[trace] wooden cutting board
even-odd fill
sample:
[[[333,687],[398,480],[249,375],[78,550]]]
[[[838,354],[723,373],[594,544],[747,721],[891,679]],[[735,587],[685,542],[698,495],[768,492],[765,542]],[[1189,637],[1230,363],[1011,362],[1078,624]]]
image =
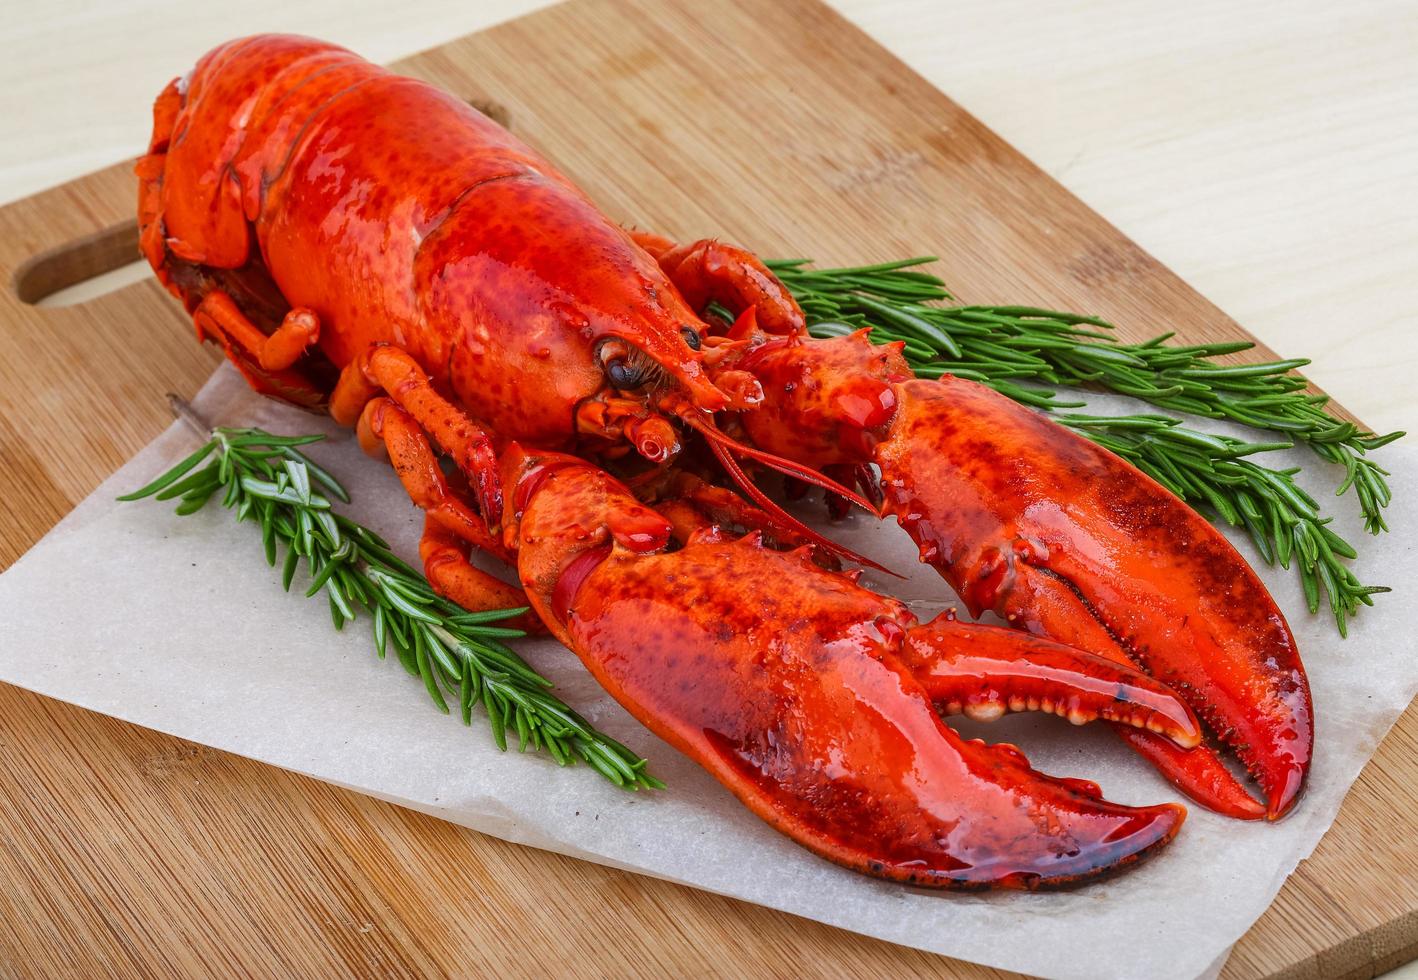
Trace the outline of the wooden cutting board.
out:
[[[155,974],[493,973],[906,974],[987,976],[996,972],[882,943],[743,903],[497,841],[375,800],[2,686],[0,693],[0,975],[116,972]],[[719,234],[767,254],[856,263],[930,252],[942,255],[941,272],[967,301],[1026,302],[1101,313],[1135,340],[1169,328],[1185,341],[1246,337],[1241,328],[923,80],[818,2],[577,0],[405,60],[396,67],[472,100],[504,107],[515,129],[560,164],[615,218],[682,238]],[[0,567],[6,566],[169,421],[163,392],[193,393],[215,364],[177,307],[150,279],[69,308],[39,308],[28,302],[134,258],[134,182],[126,163],[0,209],[0,380]],[[1418,955],[1418,856],[1414,850],[1418,710],[1409,710],[1366,769],[1329,834],[1235,951],[1224,976],[1368,976]]]

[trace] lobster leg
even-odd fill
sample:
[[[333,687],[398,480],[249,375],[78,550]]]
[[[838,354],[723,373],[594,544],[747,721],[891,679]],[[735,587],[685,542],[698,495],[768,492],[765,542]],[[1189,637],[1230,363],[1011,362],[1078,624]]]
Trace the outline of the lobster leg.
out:
[[[758,326],[772,334],[789,335],[804,332],[806,323],[801,309],[788,291],[759,258],[744,249],[708,238],[679,246],[665,237],[645,232],[630,232],[634,241],[652,255],[692,308],[702,310],[713,300],[737,314],[751,308],[755,309]]]
[[[359,418],[357,430],[361,446],[372,455],[386,450],[397,475],[414,503],[427,513],[427,519],[446,529],[471,545],[506,561],[512,560],[510,553],[496,535],[490,532],[484,519],[449,483],[426,435],[415,419],[386,396],[368,401]]]
[[[425,511],[425,523],[419,549],[426,577],[433,591],[471,611],[515,608],[529,605],[523,591],[472,565],[468,557],[469,545],[510,563],[512,556],[500,539],[489,532],[483,519],[448,482],[427,438],[414,420],[387,397],[368,401],[358,423],[360,444],[369,452],[387,451],[392,465],[413,501]],[[534,632],[545,631],[535,614],[524,614],[508,622],[510,626]]]
[[[211,289],[193,312],[193,321],[199,340],[213,339],[221,345],[227,357],[257,391],[302,403],[318,403],[325,396],[318,386],[293,365],[318,336],[319,321],[310,310],[291,309],[273,334],[265,334],[245,316],[227,293],[219,289]]]
[[[319,320],[312,311],[302,308],[291,309],[275,331],[269,335],[262,333],[239,309],[235,303],[225,292],[214,290],[206,295],[194,313],[194,320],[200,340],[212,335],[224,344],[236,344],[254,358],[264,371],[282,371],[292,367],[319,335]]]
[[[384,392],[438,444],[473,485],[485,525],[496,527],[501,520],[502,504],[496,461],[490,434],[433,388],[427,375],[408,353],[397,347],[382,344],[373,346],[344,367],[330,399],[330,414],[340,424],[352,425],[366,413],[370,402]]]
[[[468,542],[439,523],[432,514],[427,514],[419,548],[426,579],[434,592],[472,612],[515,608],[527,605],[526,597],[521,589],[504,582],[473,565],[468,558]],[[545,627],[534,613],[527,612],[501,624],[534,633],[545,633]]]
[[[676,499],[657,504],[656,510],[664,517],[671,527],[671,537],[676,543],[683,545],[696,538],[705,535],[717,535],[722,533],[718,525],[711,520],[698,508],[686,500]]]
[[[668,551],[671,525],[603,472],[569,456],[529,453],[513,445],[504,455],[505,494],[525,504],[516,517],[519,574],[532,603],[554,634],[571,648],[608,692],[654,732],[699,763],[761,818],[805,847],[854,870],[902,882],[945,888],[1046,888],[1076,884],[1115,871],[1153,852],[1174,836],[1185,814],[1178,805],[1127,807],[1104,801],[1093,784],[1038,774],[1014,747],[965,740],[945,725],[906,659],[914,641],[936,642],[929,626],[920,631],[907,608],[812,563],[803,551],[772,551],[754,534],[733,541],[715,533],[693,535],[681,549]],[[1063,691],[1038,678],[1042,691]]]
[[[774,515],[754,506],[732,491],[709,483],[691,473],[680,471],[673,476],[671,503],[686,503],[694,507],[710,524],[742,528],[746,532],[761,532],[775,545],[790,548],[796,548],[813,544],[792,525],[787,524]],[[818,557],[831,561],[836,560],[823,551]]]

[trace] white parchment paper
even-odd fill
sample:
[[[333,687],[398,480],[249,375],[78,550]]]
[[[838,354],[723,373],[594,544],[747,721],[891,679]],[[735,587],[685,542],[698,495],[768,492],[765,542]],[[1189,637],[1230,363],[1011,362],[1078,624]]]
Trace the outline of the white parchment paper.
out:
[[[497,752],[479,718],[471,730],[433,710],[419,680],[374,656],[366,619],[334,633],[324,600],[287,595],[262,559],[258,533],[216,506],[179,520],[163,502],[115,503],[113,498],[146,482],[199,444],[192,431],[175,424],[88,498],[0,579],[0,679],[86,708],[355,789],[506,839],[693,885],[902,944],[1016,971],[1055,977],[1195,977],[1214,970],[1333,821],[1341,800],[1380,740],[1418,690],[1417,622],[1406,589],[1418,576],[1411,529],[1418,524],[1418,452],[1401,442],[1382,451],[1399,492],[1388,514],[1394,534],[1365,536],[1351,500],[1331,497],[1337,477],[1305,449],[1289,454],[1312,474],[1309,487],[1337,516],[1336,529],[1362,547],[1359,577],[1400,587],[1359,616],[1343,642],[1326,615],[1308,615],[1294,573],[1261,569],[1299,638],[1316,702],[1318,740],[1308,793],[1292,816],[1275,826],[1226,820],[1193,806],[1177,840],[1146,865],[1105,882],[1067,893],[960,895],[916,891],[851,874],[811,855],[760,823],[708,776],[639,726],[593,683],[572,655],[553,642],[521,642],[520,649],[588,719],[650,758],[668,791],[632,794],[615,789],[586,767],[562,769],[543,757]],[[388,467],[369,462],[344,430],[252,395],[233,371],[223,367],[195,401],[200,412],[216,424],[256,424],[284,434],[326,430],[333,438],[311,452],[352,491],[350,515],[384,534],[412,558],[421,521]],[[1055,719],[1014,716],[970,733],[1018,743],[1042,771],[1096,779],[1111,800],[1139,804],[1177,798],[1171,788],[1101,728],[1076,729]],[[832,533],[903,572],[916,570],[906,582],[868,583],[913,602],[923,619],[952,602],[944,583],[917,563],[914,548],[898,528],[855,517]],[[1097,398],[1094,410],[1125,409],[1123,400]]]

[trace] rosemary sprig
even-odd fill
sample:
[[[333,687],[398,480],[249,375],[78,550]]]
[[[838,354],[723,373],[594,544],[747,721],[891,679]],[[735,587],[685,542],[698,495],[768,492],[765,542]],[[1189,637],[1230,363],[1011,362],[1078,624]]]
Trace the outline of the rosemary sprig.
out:
[[[348,503],[348,495],[338,482],[297,448],[323,436],[279,436],[254,428],[217,428],[205,445],[144,487],[118,499],[128,501],[153,496],[160,500],[178,499],[177,515],[193,514],[218,495],[239,521],[252,520],[260,526],[265,558],[273,567],[283,546],[282,583],[288,592],[303,559],[310,577],[307,598],[324,591],[336,630],[355,619],[360,608],[371,617],[374,645],[381,660],[390,647],[409,674],[421,678],[431,700],[446,715],[451,698],[468,726],[477,705],[487,714],[497,746],[506,751],[509,729],[517,735],[519,750],[543,750],[562,765],[585,762],[615,784],[627,789],[662,788],[663,783],[647,772],[647,761],[598,730],[550,692],[551,684],[501,641],[523,635],[520,631],[491,624],[522,612],[516,609],[471,613],[435,594],[418,572],[395,555],[382,537],[332,510],[331,496]]]
[[[1325,412],[1326,397],[1307,393],[1305,380],[1289,373],[1309,361],[1287,360],[1251,365],[1221,365],[1212,359],[1252,348],[1250,341],[1172,346],[1168,333],[1141,344],[1121,344],[1110,335],[1112,325],[1096,317],[1023,306],[958,306],[940,279],[916,268],[934,259],[927,257],[853,268],[812,269],[806,260],[777,260],[768,263],[802,305],[814,334],[829,337],[870,325],[875,342],[903,341],[905,357],[922,378],[950,374],[979,381],[1018,401],[1050,412],[1084,405],[1059,396],[1058,387],[1088,385],[1137,398],[1172,412],[1233,421],[1282,434],[1286,442],[1253,443],[1196,432],[1171,415],[1059,416],[1059,421],[1134,463],[1186,501],[1214,517],[1245,528],[1266,561],[1288,568],[1295,562],[1312,613],[1326,596],[1341,635],[1347,633],[1347,619],[1385,587],[1362,585],[1343,561],[1355,557],[1355,548],[1330,529],[1316,501],[1294,482],[1295,470],[1276,470],[1244,457],[1303,441],[1324,460],[1344,465],[1347,474],[1335,493],[1354,491],[1369,532],[1387,530],[1382,513],[1391,498],[1384,470],[1366,456],[1404,433],[1377,436]]]

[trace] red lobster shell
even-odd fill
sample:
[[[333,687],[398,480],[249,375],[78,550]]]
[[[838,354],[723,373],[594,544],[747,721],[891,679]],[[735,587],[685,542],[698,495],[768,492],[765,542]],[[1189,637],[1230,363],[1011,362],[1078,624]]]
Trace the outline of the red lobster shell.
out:
[[[1313,741],[1306,679],[1284,618],[1245,562],[1218,532],[1126,462],[968,380],[915,380],[897,350],[856,337],[813,340],[790,294],[751,253],[710,240],[682,245],[619,228],[550,163],[465,103],[324,42],[262,35],[219,46],[158,97],[150,152],[139,162],[141,247],[162,281],[258,390],[357,424],[365,448],[388,455],[427,519],[421,552],[433,587],[473,609],[531,604],[527,625],[557,635],[628,710],[711,772],[765,821],[823,856],[868,873],[921,885],[1039,887],[1076,883],[1124,866],[1170,840],[1184,818],[1181,806],[1126,807],[1104,801],[1095,785],[1034,772],[1016,748],[961,739],[941,716],[1045,709],[1079,722],[1101,717],[1194,799],[1239,817],[1282,816],[1301,792]],[[849,474],[902,525],[974,613],[993,610],[1017,630],[937,620],[927,624],[828,565],[858,557],[802,526],[749,479],[744,465],[772,468],[870,508],[866,499],[822,472]],[[521,590],[472,566],[470,547],[516,564]],[[1265,793],[1260,802],[1220,762],[1218,744],[1234,749]],[[732,326],[702,315],[711,300],[739,315]]]

